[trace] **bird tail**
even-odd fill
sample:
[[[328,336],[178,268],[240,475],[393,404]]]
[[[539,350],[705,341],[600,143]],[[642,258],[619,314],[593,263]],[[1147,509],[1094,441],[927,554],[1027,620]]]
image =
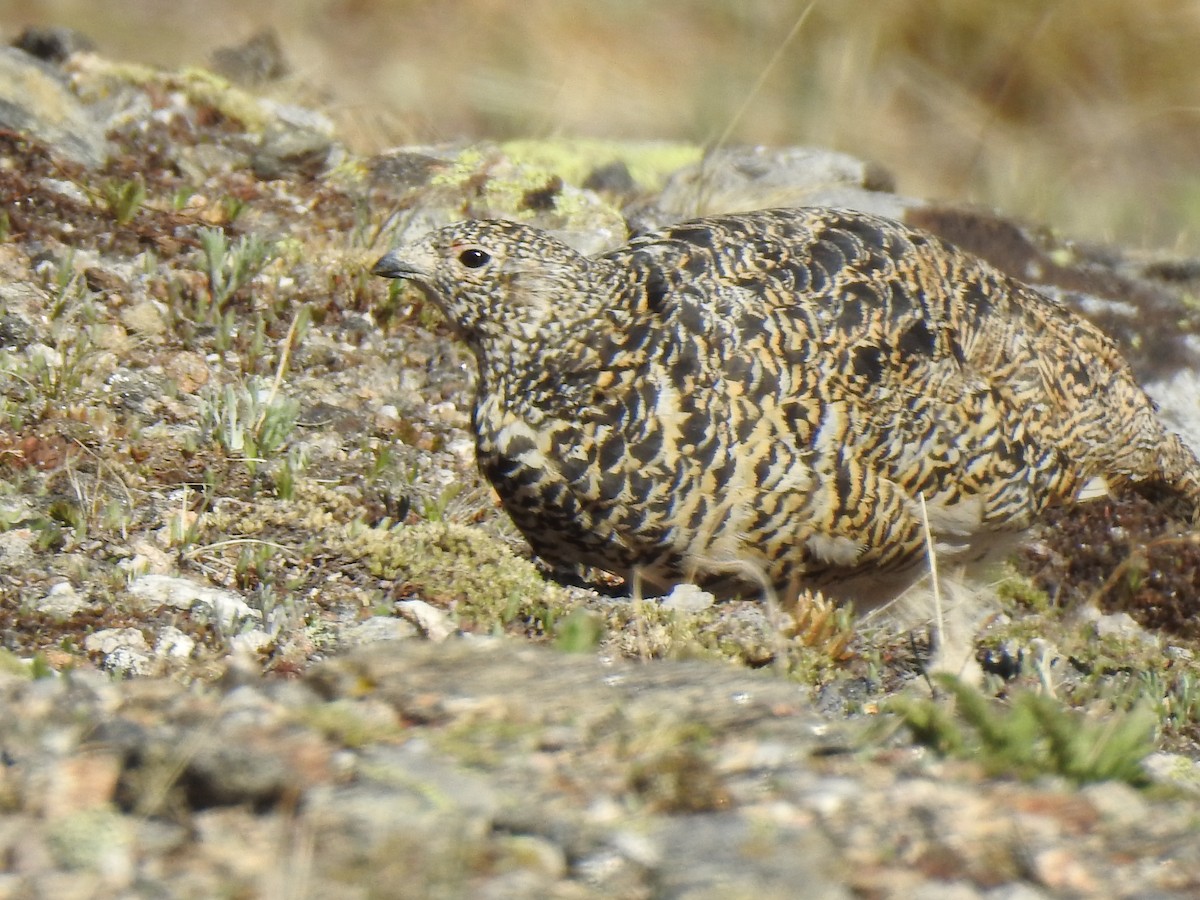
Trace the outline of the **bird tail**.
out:
[[[1189,507],[1192,523],[1200,527],[1200,461],[1193,450],[1176,435],[1169,432],[1163,451],[1163,464],[1162,479],[1166,487],[1178,495]]]

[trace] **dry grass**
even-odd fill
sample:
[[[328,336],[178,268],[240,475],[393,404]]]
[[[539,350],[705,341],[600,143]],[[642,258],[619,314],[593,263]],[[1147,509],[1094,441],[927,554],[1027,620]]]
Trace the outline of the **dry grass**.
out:
[[[1195,250],[1200,219],[1200,84],[1195,75],[1195,48],[1200,45],[1200,5],[1172,0],[1013,0],[1001,4],[965,0],[820,0],[737,123],[731,139],[752,143],[820,143],[876,160],[896,172],[902,192],[984,203],[1059,226],[1070,234]],[[441,3],[376,0],[301,0],[293,2],[174,4],[137,0],[104,4],[103,13],[85,0],[9,0],[0,3],[0,24],[8,33],[29,22],[72,22],[95,38],[106,53],[163,63],[204,62],[210,50],[268,25],[276,27],[296,69],[305,80],[332,86],[337,108],[364,146],[463,136],[541,136],[552,134],[711,139],[727,127],[809,0],[713,0],[647,4],[624,0],[460,0]]]

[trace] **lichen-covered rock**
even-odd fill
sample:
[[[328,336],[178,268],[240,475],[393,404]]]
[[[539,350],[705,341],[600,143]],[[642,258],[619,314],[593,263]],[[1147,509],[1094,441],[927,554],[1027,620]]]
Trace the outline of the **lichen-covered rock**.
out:
[[[0,127],[29,136],[47,145],[51,151],[84,166],[96,168],[104,164],[109,152],[102,129],[95,119],[68,88],[63,77],[49,65],[20,50],[0,46]]]

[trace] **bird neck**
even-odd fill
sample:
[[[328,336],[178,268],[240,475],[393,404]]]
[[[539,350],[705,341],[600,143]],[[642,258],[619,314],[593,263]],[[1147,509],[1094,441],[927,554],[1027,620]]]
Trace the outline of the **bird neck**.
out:
[[[584,410],[596,401],[597,394],[611,378],[606,374],[613,370],[640,366],[644,360],[646,347],[630,348],[628,338],[641,313],[627,304],[591,311],[586,318],[572,317],[559,320],[554,328],[539,333],[536,340],[522,340],[516,335],[509,335],[504,347],[476,348],[480,374],[479,395],[515,412],[531,423],[548,415],[570,415]]]

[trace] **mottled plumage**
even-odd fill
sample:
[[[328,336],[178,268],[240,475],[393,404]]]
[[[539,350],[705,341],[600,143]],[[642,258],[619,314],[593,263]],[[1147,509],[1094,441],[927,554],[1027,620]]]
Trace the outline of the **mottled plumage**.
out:
[[[479,465],[539,557],[559,566],[588,564],[661,589],[687,579],[726,593],[768,585],[788,594],[812,586],[849,598],[895,592],[925,568],[922,499],[941,553],[973,553],[999,533],[1024,529],[1048,505],[1075,499],[1101,483],[1156,482],[1200,505],[1200,463],[1178,437],[1166,431],[1111,341],[1059,303],[934,237],[890,220],[846,210],[809,208],[707,218],[667,227],[599,257],[583,257],[541,231],[506,221],[468,221],[440,229],[381,258],[374,273],[411,280],[437,302],[478,359],[480,374],[474,417]]]

